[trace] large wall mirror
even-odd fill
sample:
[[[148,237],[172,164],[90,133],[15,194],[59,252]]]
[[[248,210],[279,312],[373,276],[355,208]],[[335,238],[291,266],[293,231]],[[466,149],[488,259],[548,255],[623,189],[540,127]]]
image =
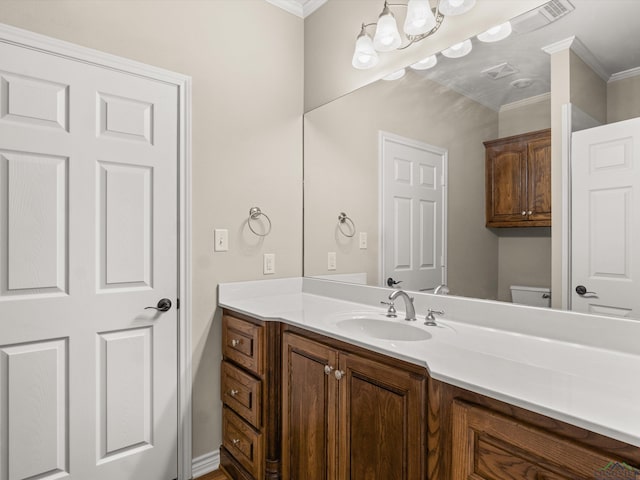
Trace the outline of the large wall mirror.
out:
[[[488,229],[485,222],[485,141],[549,129],[552,125],[552,86],[550,54],[544,48],[574,36],[571,72],[582,70],[571,78],[572,98],[580,98],[580,110],[585,125],[605,124],[640,116],[640,2],[633,0],[555,0],[512,20],[512,35],[496,43],[484,43],[473,37],[471,53],[462,58],[446,58],[438,53],[436,66],[426,69],[407,68],[403,78],[377,81],[305,114],[304,126],[304,275],[376,285],[386,285],[392,263],[403,266],[422,262],[424,273],[400,283],[404,289],[430,291],[444,282],[452,295],[512,302],[510,285],[550,287],[552,271],[552,228],[544,226]],[[415,182],[441,186],[439,197],[422,201],[427,206],[419,215],[420,221],[411,229],[414,240],[403,235],[403,205],[389,205],[387,200],[397,183],[410,178]],[[387,166],[385,158],[423,155],[427,166],[415,171],[403,171],[402,165]],[[384,235],[395,235],[397,249],[390,252]],[[388,209],[395,209],[394,224],[385,221]],[[580,206],[574,205],[573,215],[580,215]],[[415,246],[428,242],[423,252]]]

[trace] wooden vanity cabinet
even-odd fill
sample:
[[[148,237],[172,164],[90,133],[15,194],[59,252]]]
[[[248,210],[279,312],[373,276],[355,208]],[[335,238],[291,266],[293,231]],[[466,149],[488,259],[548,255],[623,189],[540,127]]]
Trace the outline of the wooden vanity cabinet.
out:
[[[551,136],[550,129],[484,142],[486,153],[486,227],[516,227],[551,226]]]
[[[282,345],[283,375],[282,403],[283,407],[282,455],[283,479],[300,480],[336,480],[385,479],[422,480],[426,479],[426,373],[389,358],[371,353],[359,354],[350,347],[346,349],[329,339],[314,340],[291,332],[284,332]]]
[[[429,394],[430,403],[429,428],[429,479],[455,480],[512,480],[516,479],[549,480],[599,479],[606,478],[635,479],[640,477],[640,470],[635,471],[627,469],[640,466],[640,449],[545,416],[449,385],[431,380]],[[615,470],[624,469],[624,476]]]
[[[223,405],[223,443],[220,449],[220,464],[232,478],[247,480],[267,480],[280,479],[280,324],[276,322],[261,322],[250,317],[224,311],[222,321],[222,346],[223,360],[221,364],[221,394]]]

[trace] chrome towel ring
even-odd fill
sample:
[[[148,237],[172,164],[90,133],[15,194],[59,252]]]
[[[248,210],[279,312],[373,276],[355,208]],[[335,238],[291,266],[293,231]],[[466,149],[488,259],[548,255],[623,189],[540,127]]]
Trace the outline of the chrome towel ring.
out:
[[[338,228],[343,235],[350,238],[354,236],[356,232],[356,228],[354,223],[352,219],[345,213],[341,212],[338,217],[339,222],[338,224]],[[350,232],[347,232],[344,230],[345,226],[349,228]]]
[[[270,233],[272,226],[270,218],[264,213],[263,213],[259,207],[252,207],[249,212],[249,217],[247,221],[249,228],[255,235],[263,237],[268,235]],[[252,225],[252,221],[256,221],[262,216],[268,221],[268,227],[265,233],[260,233],[254,229]]]

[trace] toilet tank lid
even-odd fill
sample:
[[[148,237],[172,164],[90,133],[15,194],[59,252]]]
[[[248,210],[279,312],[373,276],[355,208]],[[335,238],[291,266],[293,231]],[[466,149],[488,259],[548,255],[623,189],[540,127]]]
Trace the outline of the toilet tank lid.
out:
[[[509,288],[512,290],[532,291],[541,292],[550,292],[550,288],[546,287],[541,287],[523,286],[513,285]]]

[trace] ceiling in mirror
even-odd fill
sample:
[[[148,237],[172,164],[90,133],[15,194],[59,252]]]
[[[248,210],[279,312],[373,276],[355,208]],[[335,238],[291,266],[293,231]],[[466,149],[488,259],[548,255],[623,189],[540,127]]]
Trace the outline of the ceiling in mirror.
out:
[[[633,69],[640,65],[640,48],[632,48],[633,45],[640,45],[640,30],[637,25],[640,14],[640,1],[580,0],[553,0],[540,8],[511,20],[513,33],[507,40],[494,43],[483,43],[474,38],[472,52],[462,59],[450,59],[441,55],[437,56],[438,63],[434,68],[418,71],[418,74],[460,93],[496,111],[503,105],[550,92],[549,55],[543,49],[570,36],[574,36],[579,40],[580,57],[606,81],[613,75]]]

